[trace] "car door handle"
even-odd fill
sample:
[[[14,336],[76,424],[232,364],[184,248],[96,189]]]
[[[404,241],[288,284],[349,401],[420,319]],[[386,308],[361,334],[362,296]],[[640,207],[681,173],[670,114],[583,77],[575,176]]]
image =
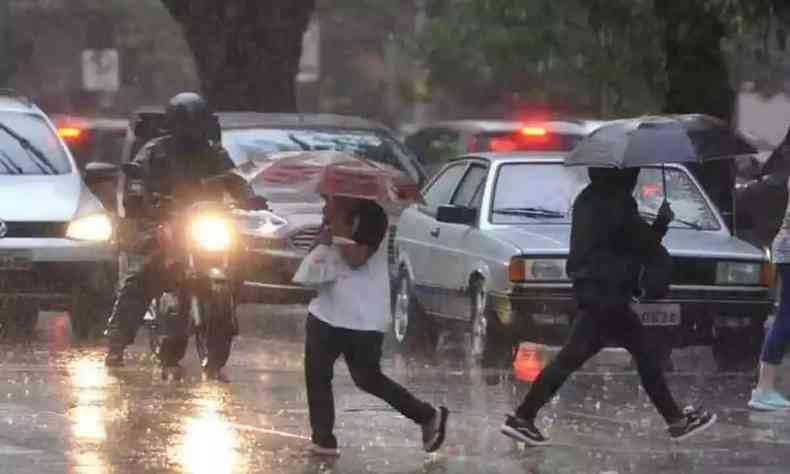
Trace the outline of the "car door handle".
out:
[[[438,227],[430,231],[430,235],[435,238],[438,238],[440,234],[440,228]]]

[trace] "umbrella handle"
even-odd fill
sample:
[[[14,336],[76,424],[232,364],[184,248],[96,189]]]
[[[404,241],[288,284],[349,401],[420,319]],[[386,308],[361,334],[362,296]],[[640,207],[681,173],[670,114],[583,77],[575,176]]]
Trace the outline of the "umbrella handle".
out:
[[[666,180],[666,173],[665,164],[662,163],[661,167],[662,177],[663,192],[664,198],[664,202],[668,202],[668,190]]]

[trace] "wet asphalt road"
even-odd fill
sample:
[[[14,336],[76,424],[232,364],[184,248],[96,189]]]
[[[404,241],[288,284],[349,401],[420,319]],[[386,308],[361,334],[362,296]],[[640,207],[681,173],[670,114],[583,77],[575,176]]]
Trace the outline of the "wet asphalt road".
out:
[[[337,368],[335,385],[341,458],[333,462],[311,458],[304,451],[309,436],[301,359],[300,329],[304,310],[298,307],[273,308],[247,307],[242,318],[243,329],[227,372],[233,383],[225,384],[201,381],[192,350],[186,358],[187,379],[179,383],[161,381],[141,332],[124,369],[108,372],[102,365],[103,348],[99,345],[72,348],[66,316],[51,313],[40,318],[38,341],[29,346],[0,345],[0,473],[50,474],[169,473],[562,473],[790,473],[790,414],[752,413],[745,406],[755,376],[743,373],[716,373],[707,350],[691,350],[674,354],[676,369],[669,381],[679,401],[704,405],[718,412],[720,422],[698,438],[680,445],[669,441],[662,422],[647,399],[625,352],[604,352],[569,381],[552,404],[543,411],[540,422],[554,441],[550,448],[526,448],[498,434],[503,415],[519,402],[530,380],[553,351],[525,347],[513,372],[498,371],[498,385],[488,387],[482,374],[467,363],[456,345],[445,346],[438,361],[429,362],[387,357],[385,370],[425,400],[451,408],[447,444],[437,456],[421,452],[418,429],[382,402],[355,389],[341,361]],[[781,387],[790,392],[789,368]]]

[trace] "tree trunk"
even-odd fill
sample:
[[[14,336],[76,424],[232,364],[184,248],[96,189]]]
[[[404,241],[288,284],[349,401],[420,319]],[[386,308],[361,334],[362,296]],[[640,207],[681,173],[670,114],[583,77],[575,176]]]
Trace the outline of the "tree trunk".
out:
[[[225,0],[162,0],[173,16],[183,27],[186,39],[194,54],[203,93],[215,109],[229,111],[293,112],[297,109],[295,80],[302,51],[302,39],[315,6],[315,0]]]

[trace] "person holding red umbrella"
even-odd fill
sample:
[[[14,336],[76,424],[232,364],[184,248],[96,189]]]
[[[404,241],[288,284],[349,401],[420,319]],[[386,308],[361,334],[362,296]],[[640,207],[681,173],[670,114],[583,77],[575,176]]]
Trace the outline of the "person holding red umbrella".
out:
[[[335,411],[332,384],[334,363],[343,355],[354,383],[361,389],[384,400],[404,416],[420,426],[424,451],[431,452],[438,450],[444,441],[449,411],[444,407],[436,407],[418,398],[382,373],[381,366],[383,339],[391,321],[390,287],[387,248],[385,241],[389,226],[386,209],[393,213],[417,199],[416,186],[405,181],[403,174],[392,168],[342,153],[319,151],[281,156],[260,173],[260,179],[270,184],[281,182],[322,194],[325,200],[323,230],[315,245],[326,246],[340,258],[331,258],[333,278],[317,286],[317,295],[310,304],[306,328],[305,353],[305,373],[312,438],[311,452],[318,455],[339,456],[338,443],[334,433]],[[297,274],[309,273],[309,269],[301,269]]]
[[[343,355],[354,383],[361,389],[380,398],[421,427],[423,446],[428,453],[438,450],[444,441],[448,412],[446,407],[436,408],[421,400],[382,373],[381,364],[383,338],[391,319],[390,308],[388,261],[384,242],[388,227],[387,215],[375,201],[339,196],[327,196],[324,212],[325,228],[319,240],[322,245],[336,246],[341,258],[337,280],[330,284],[319,287],[317,297],[311,302],[306,327],[305,358],[305,371],[310,420],[312,431],[312,453],[322,455],[339,455],[337,440],[333,432],[335,415],[332,387],[333,367],[339,356]]]

